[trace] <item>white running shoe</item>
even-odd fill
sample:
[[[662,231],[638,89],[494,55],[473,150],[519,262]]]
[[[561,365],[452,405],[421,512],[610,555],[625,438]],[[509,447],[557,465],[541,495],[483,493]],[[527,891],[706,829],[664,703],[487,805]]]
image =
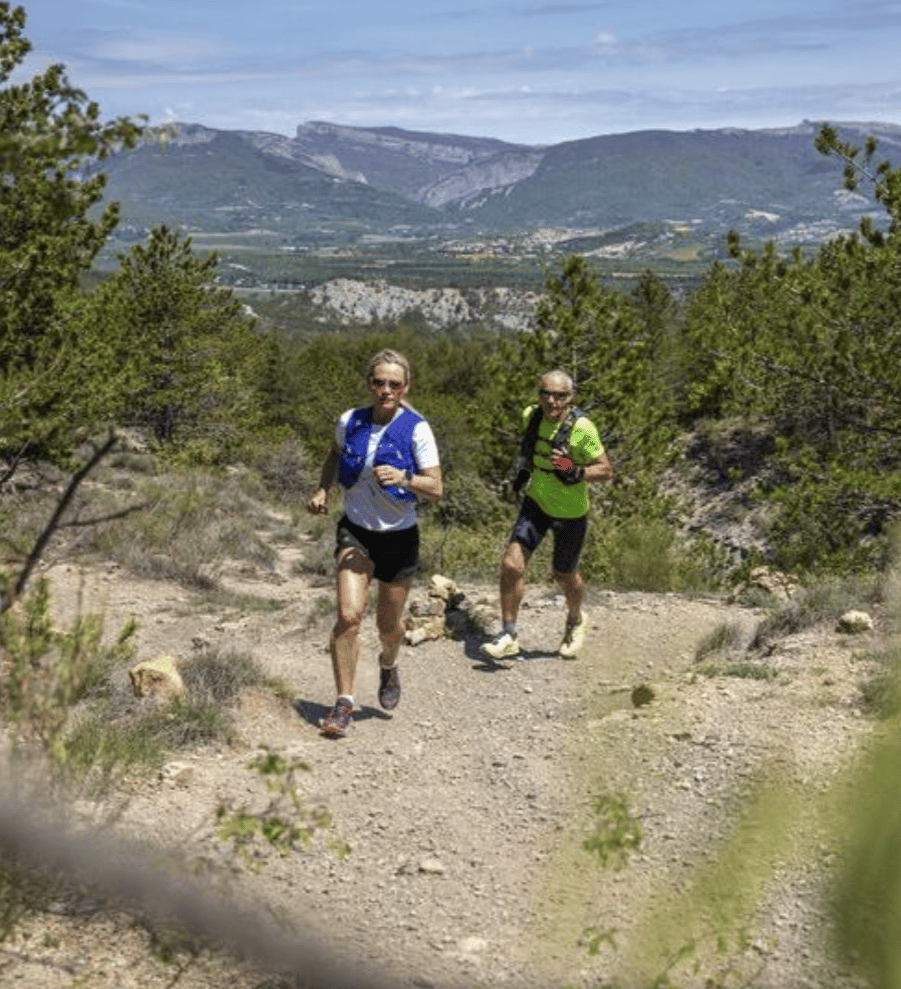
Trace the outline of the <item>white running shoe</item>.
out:
[[[561,657],[567,659],[575,659],[584,642],[587,625],[586,619],[582,616],[574,625],[567,624],[563,639],[558,651]]]
[[[506,632],[502,632],[491,641],[483,644],[480,650],[485,654],[496,660],[515,657],[519,655],[520,649],[517,638]]]

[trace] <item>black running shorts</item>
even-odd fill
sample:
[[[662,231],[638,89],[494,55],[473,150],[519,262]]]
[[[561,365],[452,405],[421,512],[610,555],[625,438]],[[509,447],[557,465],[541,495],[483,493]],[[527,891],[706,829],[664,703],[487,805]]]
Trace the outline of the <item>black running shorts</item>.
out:
[[[521,544],[531,556],[548,531],[552,531],[554,540],[553,559],[553,569],[555,573],[566,574],[575,572],[578,568],[579,559],[587,531],[588,515],[577,518],[554,518],[548,515],[530,497],[525,497],[522,504],[519,515],[514,525],[509,541]]]
[[[374,564],[374,578],[385,583],[391,583],[410,578],[420,570],[419,551],[419,531],[416,525],[405,529],[380,532],[367,529],[351,522],[345,515],[338,522],[335,555],[345,548],[352,546],[363,552]]]

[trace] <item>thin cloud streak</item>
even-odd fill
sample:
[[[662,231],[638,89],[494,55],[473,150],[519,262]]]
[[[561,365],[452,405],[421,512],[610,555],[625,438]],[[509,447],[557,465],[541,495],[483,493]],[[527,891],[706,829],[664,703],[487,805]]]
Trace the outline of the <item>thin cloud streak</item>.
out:
[[[51,61],[66,64],[73,83],[86,91],[109,116],[147,114],[152,122],[183,111],[207,126],[293,132],[298,123],[317,117],[360,126],[396,125],[418,130],[451,129],[524,143],[537,143],[647,127],[782,126],[805,119],[901,119],[896,51],[901,37],[901,4],[887,0],[794,0],[739,0],[728,6],[703,0],[686,3],[634,0],[627,6],[581,0],[505,0],[458,6],[394,0],[379,8],[354,0],[330,7],[283,0],[268,0],[265,19],[228,0],[215,0],[217,17],[206,16],[211,7],[203,0],[186,7],[167,0],[33,0],[42,17],[29,18],[26,34],[36,45],[28,70]]]
[[[359,49],[276,57],[239,53],[232,43],[179,34],[77,39],[72,51],[78,64],[98,71],[125,68],[131,62],[167,75],[173,71],[204,75],[211,70],[225,76],[230,69],[241,79],[247,70],[254,71],[254,63],[266,65],[269,75],[285,73],[330,76],[428,76],[481,73],[574,71],[583,68],[692,64],[693,69],[722,60],[761,55],[773,59],[806,53],[829,54],[836,46],[823,36],[824,26],[816,28],[793,17],[766,22],[754,22],[720,30],[684,29],[653,33],[631,42],[606,29],[599,29],[590,41],[579,46],[472,50],[446,55],[438,53],[402,53],[390,55]],[[834,18],[828,29],[831,34],[847,26],[848,18]],[[901,29],[901,6],[893,22],[880,25],[885,30],[895,26]]]
[[[215,71],[216,77],[243,79],[249,70],[255,78],[301,75],[316,77],[436,77],[494,73],[573,72],[582,68],[644,67],[692,61],[696,69],[699,63],[732,57],[737,47],[776,56],[827,48],[821,44],[783,41],[776,45],[759,39],[751,45],[747,37],[727,47],[723,42],[714,52],[701,38],[675,46],[649,41],[630,45],[603,31],[587,46],[538,50],[513,49],[440,55],[410,55],[387,56],[363,51],[338,51],[322,54],[276,59],[244,57],[237,65],[211,43],[198,43],[194,39],[166,38],[98,42],[76,57],[76,65],[95,74],[110,71],[128,71],[128,66],[140,67],[152,81],[154,70],[166,79],[178,73],[193,81]]]

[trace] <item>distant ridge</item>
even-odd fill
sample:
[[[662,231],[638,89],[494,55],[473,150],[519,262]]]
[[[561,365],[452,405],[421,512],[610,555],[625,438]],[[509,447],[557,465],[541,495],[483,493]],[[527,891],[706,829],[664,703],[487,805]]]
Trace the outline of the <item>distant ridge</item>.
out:
[[[109,197],[121,202],[126,223],[139,227],[163,222],[199,231],[236,231],[263,227],[300,244],[324,238],[395,235],[401,227],[412,236],[512,236],[551,226],[597,235],[633,224],[686,224],[699,237],[722,237],[732,227],[749,236],[804,243],[856,226],[863,214],[878,210],[867,197],[843,190],[841,167],[817,153],[813,142],[821,123],[806,120],[793,127],[753,130],[734,128],[685,131],[653,130],[598,136],[546,146],[514,144],[495,139],[410,131],[392,127],[363,128],[313,121],[299,125],[293,137],[265,132],[217,130],[190,122],[149,129],[139,147],[104,161]],[[901,126],[885,123],[832,123],[844,137],[862,145],[868,135],[877,137],[879,157],[901,162]]]

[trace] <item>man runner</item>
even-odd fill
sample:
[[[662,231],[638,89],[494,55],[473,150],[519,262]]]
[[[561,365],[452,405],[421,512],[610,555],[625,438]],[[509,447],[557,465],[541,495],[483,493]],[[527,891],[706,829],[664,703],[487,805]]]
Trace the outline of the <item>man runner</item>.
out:
[[[583,614],[584,582],[577,566],[587,530],[589,506],[589,483],[612,481],[616,473],[594,425],[578,409],[571,409],[574,387],[571,377],[560,369],[544,373],[539,380],[539,405],[524,410],[526,469],[531,472],[517,520],[514,525],[501,563],[500,582],[502,629],[494,639],[481,647],[483,653],[494,659],[515,658],[519,653],[517,618],[525,590],[525,570],[531,556],[549,530],[554,534],[553,572],[565,596],[568,610],[563,638],[558,651],[561,658],[574,659],[583,644],[586,626]]]

